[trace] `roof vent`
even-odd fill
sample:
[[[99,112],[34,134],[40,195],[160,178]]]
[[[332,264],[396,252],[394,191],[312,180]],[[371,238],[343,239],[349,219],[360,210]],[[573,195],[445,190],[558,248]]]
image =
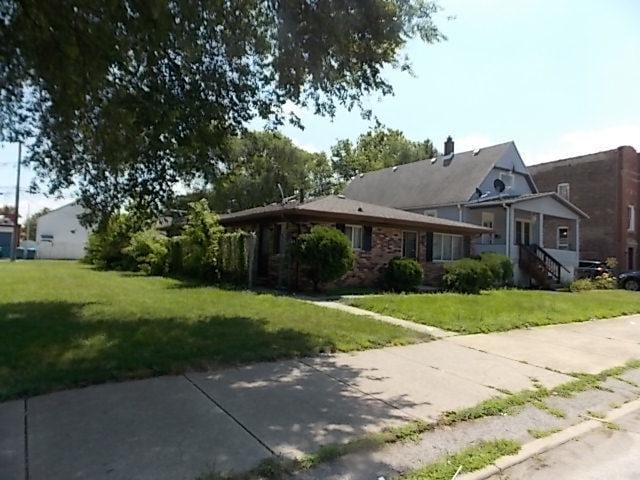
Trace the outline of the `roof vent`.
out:
[[[398,170],[398,166],[393,166],[392,171],[395,172]]]
[[[473,156],[477,156],[479,154],[480,150],[480,148],[477,148],[473,150]]]
[[[341,199],[346,199],[345,195],[341,194],[337,195],[337,197]]]
[[[437,160],[437,157],[433,157],[430,161],[431,164],[435,164]]]
[[[359,206],[357,210],[359,211],[357,212],[363,212],[363,210],[362,206]]]

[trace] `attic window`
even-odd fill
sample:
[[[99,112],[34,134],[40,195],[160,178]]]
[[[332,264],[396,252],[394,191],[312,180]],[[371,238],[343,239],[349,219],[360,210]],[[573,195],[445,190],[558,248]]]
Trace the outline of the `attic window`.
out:
[[[514,174],[510,172],[500,172],[499,178],[505,185],[506,186],[513,186],[514,180]]]

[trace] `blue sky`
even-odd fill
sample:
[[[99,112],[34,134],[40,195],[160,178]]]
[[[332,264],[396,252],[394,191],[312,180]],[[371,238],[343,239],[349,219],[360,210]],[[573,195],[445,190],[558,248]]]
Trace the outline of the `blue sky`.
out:
[[[436,21],[449,40],[430,46],[415,40],[407,46],[406,52],[412,60],[415,76],[393,71],[386,73],[395,90],[395,96],[380,99],[376,95],[367,102],[384,125],[401,130],[412,140],[431,138],[440,150],[447,135],[452,135],[459,151],[514,139],[527,165],[626,145],[640,149],[640,0],[452,0],[441,2],[443,9]],[[340,138],[356,138],[372,124],[361,119],[358,112],[339,111],[333,120],[315,117],[309,112],[289,106],[302,116],[305,131],[288,126],[282,130],[299,145],[312,150],[327,150]],[[15,167],[5,163],[16,161],[16,146],[4,145],[0,153],[0,204],[13,202]],[[24,195],[22,214],[45,206],[54,206],[69,200],[57,201],[38,196]],[[27,171],[25,185],[31,176]]]

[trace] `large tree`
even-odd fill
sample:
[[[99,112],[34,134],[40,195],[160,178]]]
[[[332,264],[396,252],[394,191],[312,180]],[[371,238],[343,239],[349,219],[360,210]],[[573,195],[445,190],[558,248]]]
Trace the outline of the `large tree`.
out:
[[[358,173],[363,173],[396,165],[404,164],[431,157],[438,153],[429,138],[423,141],[412,141],[406,138],[402,132],[398,130],[389,129],[378,126],[364,134],[360,135],[355,145],[348,139],[339,140],[331,149],[333,166],[336,173],[342,181],[347,181]]]
[[[298,147],[286,136],[275,132],[247,132],[241,136],[230,139],[225,167],[215,180],[202,191],[182,197],[177,204],[178,208],[184,209],[187,203],[196,199],[206,197],[214,210],[220,212],[243,209],[270,203],[301,193],[316,196],[332,193],[336,183],[330,163],[324,153],[312,153]]]
[[[407,67],[398,54],[408,39],[416,36],[429,43],[443,38],[432,20],[437,7],[431,0],[368,0],[356,2],[344,0],[238,0],[230,3],[207,0],[174,0],[145,2],[134,0],[0,0],[0,140],[28,140],[29,158],[52,194],[76,184],[83,204],[95,213],[93,220],[127,204],[156,211],[170,196],[175,182],[214,178],[225,167],[228,141],[252,119],[261,116],[276,125],[288,120],[298,125],[300,118],[282,113],[286,101],[309,108],[319,115],[333,115],[337,106],[360,107],[362,98],[373,92],[391,93],[391,87],[381,74],[384,66]]]

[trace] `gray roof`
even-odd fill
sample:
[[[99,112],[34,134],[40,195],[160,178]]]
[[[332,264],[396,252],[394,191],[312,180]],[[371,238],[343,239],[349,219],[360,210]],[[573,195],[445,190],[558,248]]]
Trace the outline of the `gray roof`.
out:
[[[556,167],[565,166],[571,166],[578,163],[586,163],[599,161],[607,159],[612,153],[617,154],[617,148],[604,151],[598,152],[572,157],[560,159],[534,165],[528,166],[529,172],[533,175],[550,170]]]
[[[351,180],[344,191],[344,195],[349,198],[397,208],[411,208],[453,204],[467,202],[472,196],[476,189],[511,146],[513,141],[480,149],[476,156],[472,151],[455,153],[452,158],[441,155],[437,157],[435,162],[428,159],[366,173]]]
[[[509,205],[544,197],[550,197],[557,201],[578,215],[584,218],[590,218],[587,214],[575,205],[559,195],[555,192],[544,192],[542,193],[530,194],[507,198],[499,198],[482,201],[475,201],[466,203],[465,206],[472,208],[479,208],[488,206],[505,205]]]
[[[387,207],[367,203],[338,196],[325,196],[301,204],[297,202],[291,202],[284,205],[274,204],[244,210],[220,216],[220,224],[234,224],[269,218],[300,217],[330,218],[346,222],[350,221],[367,223],[417,227],[437,231],[468,233],[482,233],[489,230],[478,225],[432,217]]]

